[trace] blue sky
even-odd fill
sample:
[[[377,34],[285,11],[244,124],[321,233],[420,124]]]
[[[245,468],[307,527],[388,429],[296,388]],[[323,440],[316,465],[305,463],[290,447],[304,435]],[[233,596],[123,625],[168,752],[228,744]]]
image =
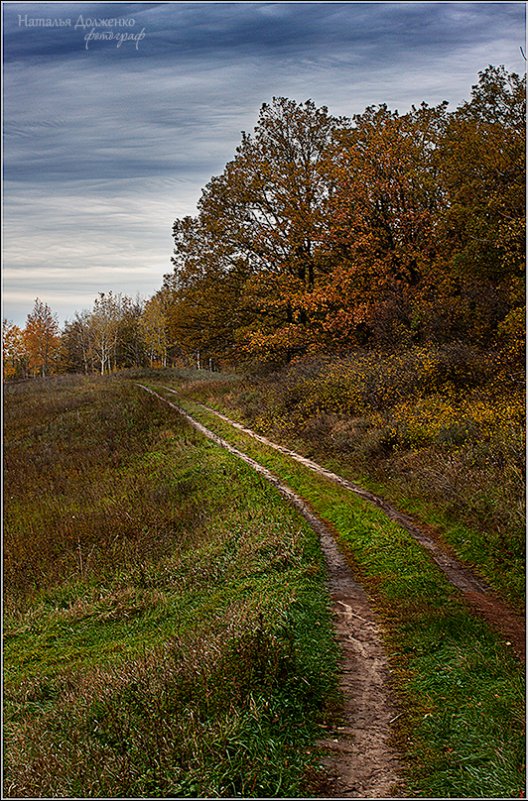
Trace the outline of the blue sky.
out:
[[[512,71],[523,72],[524,3],[435,2],[303,3],[244,2],[238,3],[4,3],[4,316],[22,325],[37,296],[49,303],[62,322],[78,310],[90,307],[97,292],[111,290],[148,296],[160,287],[163,274],[170,271],[173,219],[193,212],[202,187],[232,156],[242,130],[252,130],[261,104],[276,95],[303,101],[310,98],[339,116],[359,113],[368,105],[384,102],[401,112],[424,100],[432,105],[446,99],[452,108],[467,97],[481,70],[489,64],[503,64]],[[118,45],[118,40],[84,40],[93,31],[137,36]],[[37,22],[51,18],[53,28]]]

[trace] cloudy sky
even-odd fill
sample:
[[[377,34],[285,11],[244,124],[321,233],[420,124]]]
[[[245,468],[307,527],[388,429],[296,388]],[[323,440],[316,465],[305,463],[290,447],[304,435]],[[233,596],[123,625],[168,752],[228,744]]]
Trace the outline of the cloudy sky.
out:
[[[382,101],[401,112],[424,100],[432,105],[447,99],[453,108],[468,96],[479,72],[489,64],[503,64],[512,71],[523,72],[524,2],[399,2],[65,3],[32,3],[4,2],[4,316],[22,325],[37,296],[51,305],[62,322],[78,310],[90,307],[97,292],[111,290],[147,296],[159,288],[164,273],[169,272],[174,218],[193,213],[202,187],[232,157],[242,130],[252,130],[261,104],[274,96],[286,96],[301,101],[311,98],[334,113],[349,116]],[[114,39],[97,39],[104,32]],[[115,37],[127,33],[127,42]],[[42,25],[49,18],[54,27]]]

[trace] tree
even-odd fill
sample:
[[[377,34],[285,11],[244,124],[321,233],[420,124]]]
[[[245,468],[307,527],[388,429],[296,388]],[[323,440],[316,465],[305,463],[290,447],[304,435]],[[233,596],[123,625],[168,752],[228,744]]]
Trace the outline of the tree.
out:
[[[524,195],[524,79],[491,66],[481,74],[469,101],[450,114],[445,102],[431,108],[424,103],[402,115],[384,105],[369,108],[349,121],[330,116],[326,108],[279,98],[263,105],[253,134],[244,134],[234,157],[204,188],[196,216],[174,222],[174,273],[164,278],[167,324],[171,345],[185,355],[223,353],[227,358],[254,357],[280,362],[316,350],[405,345],[415,342],[469,339],[484,344],[493,342],[502,321],[514,319],[507,316],[523,302],[525,206]]]
[[[433,108],[423,104],[403,116],[389,110],[385,105],[367,108],[363,114],[354,116],[354,127],[339,133],[327,163],[328,178],[332,186],[327,212],[330,220],[324,247],[327,262],[332,265],[325,287],[315,299],[321,312],[321,326],[327,336],[337,342],[363,344],[369,339],[394,341],[413,329],[418,298],[438,253],[436,227],[443,200],[438,180],[437,147],[446,124],[446,103]]]
[[[176,292],[185,294],[187,307],[191,313],[210,304],[201,290],[192,298],[189,289],[207,285],[225,299],[238,300],[228,308],[238,310],[240,318],[236,329],[232,331],[232,341],[243,341],[251,350],[253,323],[258,342],[271,338],[280,350],[289,353],[288,341],[295,339],[294,351],[299,347],[299,337],[292,337],[293,331],[300,326],[308,330],[309,324],[304,296],[313,291],[318,279],[317,246],[325,224],[324,212],[327,187],[321,168],[333,131],[343,122],[329,115],[325,107],[317,108],[311,100],[299,104],[285,98],[274,98],[272,104],[263,104],[253,135],[244,133],[234,159],[228,163],[222,175],[212,179],[205,189],[200,200],[198,218],[175,221],[174,232],[176,248],[174,262],[177,279]],[[229,329],[221,318],[226,315],[225,303],[212,307],[215,317],[209,317],[225,331]]]
[[[242,309],[241,298],[245,281],[252,272],[248,258],[235,250],[230,242],[222,239],[212,222],[201,214],[196,217],[187,217],[174,223],[173,232],[176,245],[173,258],[174,272],[164,278],[163,295],[167,318],[170,355],[180,357],[187,362],[195,361],[197,352],[204,358],[220,359],[228,357],[234,347],[236,332],[245,320]]]
[[[135,300],[124,294],[120,299],[119,320],[118,324],[116,366],[124,368],[139,367],[145,363],[146,353],[144,334],[141,323],[144,305],[138,296]]]
[[[27,354],[23,331],[17,325],[4,318],[2,330],[3,375],[6,380],[25,377],[27,368]]]
[[[66,322],[61,338],[61,358],[63,369],[67,372],[82,372],[87,374],[94,369],[93,338],[89,311],[85,310],[80,313],[76,313],[73,320]]]
[[[94,307],[89,319],[89,323],[92,335],[92,347],[101,375],[116,369],[119,324],[121,315],[121,297],[114,295],[110,290],[109,294],[100,293],[94,302]]]
[[[522,304],[524,293],[525,229],[525,79],[500,67],[489,67],[479,74],[479,82],[473,87],[471,100],[463,104],[451,117],[441,147],[441,180],[447,199],[447,211],[441,222],[443,245],[452,278],[457,284],[460,311],[466,319],[466,334],[481,341],[486,341],[493,336],[497,326],[507,315],[512,305]]]
[[[167,318],[165,308],[165,300],[162,292],[154,296],[145,304],[139,323],[142,332],[146,350],[151,367],[160,364],[165,368],[167,365]]]
[[[57,362],[60,346],[59,327],[57,319],[48,305],[37,298],[32,312],[27,316],[26,325],[23,333],[25,345],[28,357],[28,365],[32,374],[46,376],[53,370]]]
[[[272,104],[263,104],[253,135],[244,133],[234,160],[228,164],[222,176],[212,180],[204,192],[200,205],[203,218],[212,228],[218,227],[230,240],[235,251],[245,254],[257,269],[279,273],[288,272],[302,280],[311,289],[315,281],[314,246],[324,225],[323,216],[327,185],[319,168],[336,129],[342,122],[329,115],[326,107],[319,108],[310,100],[300,104],[285,98],[274,98]]]

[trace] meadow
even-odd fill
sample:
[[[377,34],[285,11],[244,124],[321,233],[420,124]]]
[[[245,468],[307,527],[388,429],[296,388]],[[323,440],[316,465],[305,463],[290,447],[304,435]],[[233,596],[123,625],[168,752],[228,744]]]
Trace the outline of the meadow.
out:
[[[5,386],[5,789],[7,796],[100,797],[326,797],[331,786],[321,763],[320,736],[340,725],[339,656],[333,633],[325,566],[315,532],[261,476],[190,428],[177,413],[137,387],[138,380],[180,404],[199,421],[272,471],[332,526],[354,574],[367,591],[381,623],[389,667],[387,681],[397,713],[392,736],[400,756],[406,797],[520,797],[524,786],[524,670],[507,641],[476,616],[419,545],[380,510],[218,419],[198,402],[204,402],[381,493],[433,523],[444,538],[507,602],[520,607],[522,567],[519,430],[520,392],[501,399],[494,389],[493,371],[471,375],[469,359],[440,363],[418,349],[387,365],[370,357],[293,365],[277,373],[255,376],[186,370],[140,370],[102,377],[65,376]]]
[[[320,781],[314,743],[325,721],[336,709],[336,654],[324,581],[325,571],[315,534],[269,485],[235,458],[212,445],[134,386],[115,378],[62,377],[5,387],[5,793],[11,797],[198,796],[274,796],[302,794],[309,782]]]
[[[367,589],[382,622],[390,667],[390,686],[400,713],[393,733],[403,761],[406,785],[404,796],[429,798],[518,797],[524,786],[524,665],[513,655],[511,646],[470,611],[455,588],[407,532],[370,504],[233,428],[190,399],[179,402],[200,421],[271,470],[309,502],[314,511],[332,524],[356,576]],[[180,397],[214,395],[219,388],[212,383],[175,381],[163,383],[177,387]]]

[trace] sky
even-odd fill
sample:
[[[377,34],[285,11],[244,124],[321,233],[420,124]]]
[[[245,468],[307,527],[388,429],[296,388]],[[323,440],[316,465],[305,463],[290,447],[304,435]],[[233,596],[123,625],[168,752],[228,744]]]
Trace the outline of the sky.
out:
[[[171,271],[172,227],[175,218],[194,213],[203,187],[233,156],[243,131],[252,131],[262,104],[277,95],[327,106],[332,114],[349,116],[362,112],[367,105],[384,103],[402,113],[423,101],[433,105],[447,99],[452,109],[468,97],[479,72],[491,63],[519,73],[524,70],[525,5],[521,2],[372,2],[90,3],[4,2],[4,149],[3,316],[22,326],[37,297],[49,304],[61,323],[91,305],[98,292],[114,291],[147,298],[161,287],[163,275]]]

